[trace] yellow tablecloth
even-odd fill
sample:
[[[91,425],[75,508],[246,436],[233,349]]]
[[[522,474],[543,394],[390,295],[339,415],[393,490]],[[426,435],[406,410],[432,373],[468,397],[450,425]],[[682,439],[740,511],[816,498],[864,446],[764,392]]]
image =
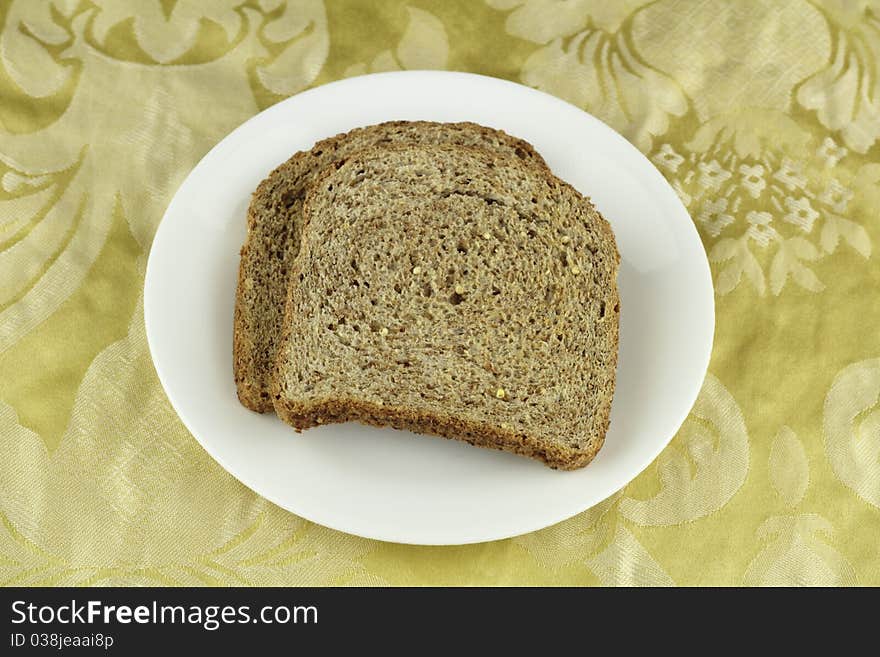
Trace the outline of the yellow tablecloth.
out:
[[[0,7],[0,584],[880,584],[880,339],[880,272],[875,251],[880,238],[880,3],[871,1],[750,0],[734,2],[555,0],[405,0],[377,3],[328,0],[13,0]],[[508,78],[565,98],[608,122],[644,151],[668,178],[690,210],[712,262],[717,308],[716,343],[707,379],[695,408],[667,451],[623,492],[567,522],[520,538],[461,548],[408,547],[363,540],[305,522],[249,492],[211,460],[183,427],[163,394],[147,351],[142,312],[145,260],[161,214],[183,177],[208,149],[242,121],[288,95],[343,76],[401,68],[457,69]]]

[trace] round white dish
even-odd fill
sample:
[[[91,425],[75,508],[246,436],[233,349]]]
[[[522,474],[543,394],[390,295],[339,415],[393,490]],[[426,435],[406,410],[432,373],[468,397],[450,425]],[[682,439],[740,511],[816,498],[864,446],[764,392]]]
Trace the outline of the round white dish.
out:
[[[250,488],[276,504],[316,523],[364,537],[411,544],[460,544],[502,539],[546,527],[587,509],[619,490],[651,463],[684,421],[701,387],[710,356],[714,327],[713,287],[705,252],[689,215],[671,187],[643,154],[605,124],[562,100],[521,85],[473,74],[417,71],[376,74],[339,81],[301,93],[253,117],[216,145],[190,173],[170,204],[155,237],[146,272],[145,311],[147,335],[156,370],[170,400],[188,429],[218,463]],[[396,119],[477,122],[531,141],[556,174],[590,197],[614,228],[620,254],[621,337],[616,391],[605,446],[588,468],[561,473],[529,459],[448,440],[351,424],[323,426],[298,434],[271,414],[259,415],[239,405],[232,376],[232,320],[240,248],[245,235],[245,215],[253,188],[279,163],[318,140],[356,127]]]

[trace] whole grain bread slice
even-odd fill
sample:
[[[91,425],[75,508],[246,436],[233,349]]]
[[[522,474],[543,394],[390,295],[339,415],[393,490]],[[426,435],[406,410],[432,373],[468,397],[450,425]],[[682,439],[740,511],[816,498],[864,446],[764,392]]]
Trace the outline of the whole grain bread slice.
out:
[[[319,142],[311,150],[298,153],[271,172],[255,191],[248,212],[248,232],[241,253],[234,317],[233,350],[234,377],[240,402],[254,411],[263,412],[271,410],[270,381],[284,310],[291,264],[299,250],[303,200],[307,190],[319,173],[336,161],[366,147],[402,143],[431,144],[445,143],[480,146],[489,150],[514,156],[538,168],[547,168],[543,160],[528,143],[499,131],[471,123],[445,123],[396,121],[356,129]]]
[[[587,198],[548,172],[482,149],[424,144],[367,149],[330,168],[307,194],[300,252],[293,267],[283,333],[277,352],[274,398],[275,413],[299,430],[320,424],[353,420],[435,434],[535,457],[555,468],[572,469],[586,465],[600,449],[607,429],[616,373],[619,307],[616,280],[619,258],[611,228]]]

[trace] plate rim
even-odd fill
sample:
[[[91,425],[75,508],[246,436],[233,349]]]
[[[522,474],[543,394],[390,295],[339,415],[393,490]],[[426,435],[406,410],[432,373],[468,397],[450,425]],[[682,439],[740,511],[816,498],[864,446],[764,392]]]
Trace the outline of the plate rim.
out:
[[[531,87],[505,79],[461,71],[408,70],[369,74],[336,80],[310,88],[289,97],[253,115],[227,133],[204,154],[183,179],[172,196],[157,226],[151,243],[145,271],[143,309],[146,336],[151,359],[166,398],[189,433],[218,465],[251,491],[283,509],[308,521],[333,530],[372,540],[408,545],[439,546],[466,545],[509,539],[552,526],[596,506],[624,488],[650,466],[676,435],[692,410],[707,375],[714,345],[716,318],[714,283],[704,244],[687,209],[667,180],[648,157],[604,121],[568,101]],[[702,375],[699,380],[688,392],[686,405],[676,418],[673,430],[651,450],[647,450],[643,459],[612,490],[602,493],[584,506],[579,503],[573,511],[569,507],[515,530],[494,533],[490,536],[474,535],[447,540],[415,540],[404,532],[391,535],[387,532],[373,532],[343,527],[336,522],[317,518],[271,492],[262,491],[259,484],[224,457],[210,440],[205,440],[195,431],[186,411],[178,407],[170,393],[169,375],[157,354],[156,337],[151,329],[156,313],[151,289],[155,290],[157,244],[161,245],[171,223],[165,219],[172,213],[180,192],[205,163],[214,158],[216,153],[231,136],[276,114],[282,114],[305,97],[330,93],[355,81],[362,84],[365,79],[392,78],[403,80],[415,77],[433,77],[448,80],[473,80],[479,83],[516,88],[517,92],[540,97],[544,100],[577,111],[582,117],[599,125],[608,135],[643,161],[670,194],[682,219],[688,218],[684,229],[697,248],[705,297],[707,339],[700,353],[693,353]]]

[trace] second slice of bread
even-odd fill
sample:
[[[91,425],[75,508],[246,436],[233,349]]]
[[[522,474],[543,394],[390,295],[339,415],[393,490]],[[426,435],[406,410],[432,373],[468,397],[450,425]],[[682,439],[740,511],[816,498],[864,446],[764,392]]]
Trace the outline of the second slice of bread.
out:
[[[307,197],[300,252],[293,268],[282,337],[277,355],[273,406],[281,418],[300,430],[322,423],[354,420],[436,434],[534,457],[557,469],[584,467],[600,449],[607,429],[616,373],[619,305],[616,282],[619,257],[610,227],[587,199],[548,172],[479,148],[425,146],[370,148],[352,156],[317,181]]]

